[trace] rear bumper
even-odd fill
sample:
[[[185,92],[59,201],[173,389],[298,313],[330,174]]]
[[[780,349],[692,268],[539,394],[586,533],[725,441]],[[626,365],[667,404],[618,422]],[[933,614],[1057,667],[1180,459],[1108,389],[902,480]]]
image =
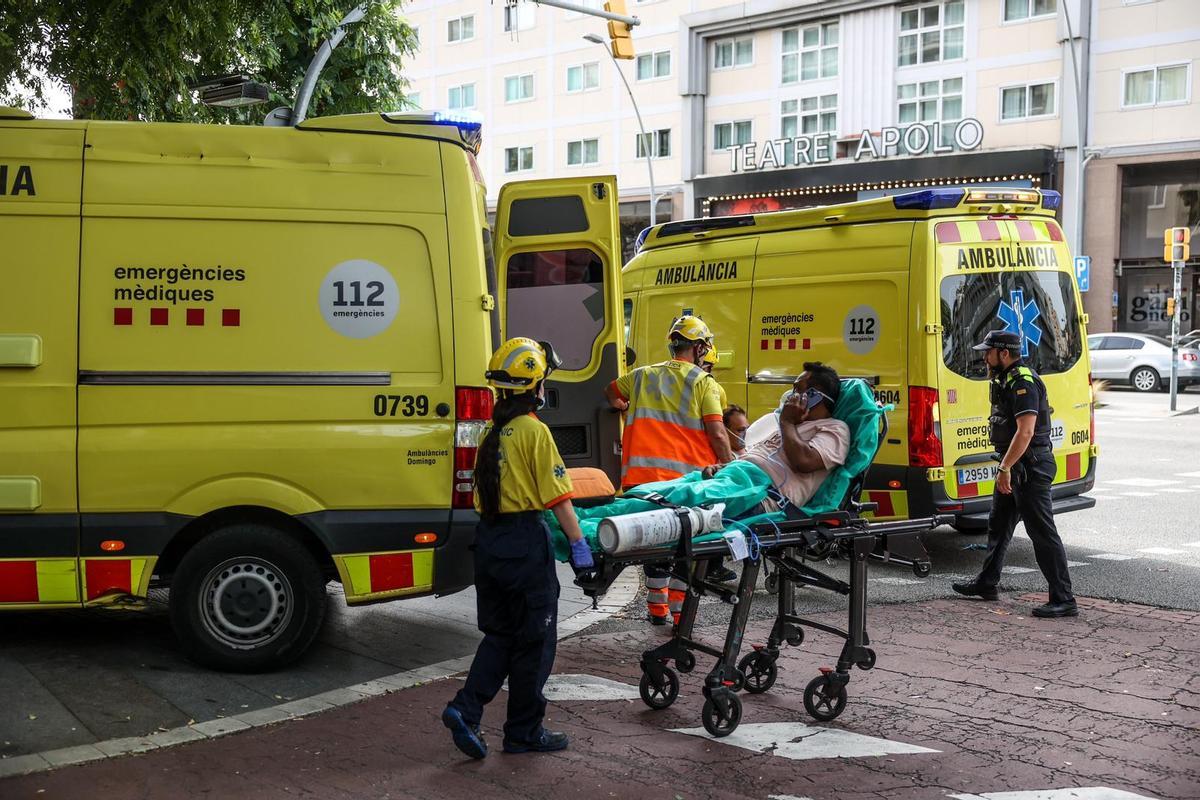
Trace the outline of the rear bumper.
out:
[[[971,529],[986,528],[991,508],[991,496],[957,499],[949,498],[942,483],[926,484],[931,487],[932,503],[930,510],[910,510],[910,516],[922,516],[936,514],[954,516],[956,527]],[[1054,515],[1093,508],[1096,504],[1095,499],[1084,495],[1094,487],[1097,458],[1091,458],[1086,475],[1076,480],[1054,485],[1051,492]],[[924,480],[923,470],[916,470],[920,479]]]

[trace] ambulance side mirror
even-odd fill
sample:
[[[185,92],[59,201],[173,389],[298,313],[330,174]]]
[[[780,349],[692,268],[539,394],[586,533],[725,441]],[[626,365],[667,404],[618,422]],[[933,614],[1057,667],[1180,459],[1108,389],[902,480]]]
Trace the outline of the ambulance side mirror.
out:
[[[632,367],[636,361],[636,353],[633,348],[626,346],[625,355],[626,368]]]

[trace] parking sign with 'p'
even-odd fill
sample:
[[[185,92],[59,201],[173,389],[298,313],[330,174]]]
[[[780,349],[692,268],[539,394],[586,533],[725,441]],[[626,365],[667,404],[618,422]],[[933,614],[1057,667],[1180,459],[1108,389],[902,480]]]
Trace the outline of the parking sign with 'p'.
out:
[[[1090,256],[1077,256],[1074,260],[1074,268],[1076,277],[1080,292],[1088,292],[1090,284]]]

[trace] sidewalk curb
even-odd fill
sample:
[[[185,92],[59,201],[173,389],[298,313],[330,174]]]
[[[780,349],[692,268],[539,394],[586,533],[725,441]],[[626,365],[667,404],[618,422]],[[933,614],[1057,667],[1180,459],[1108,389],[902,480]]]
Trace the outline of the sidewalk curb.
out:
[[[0,760],[0,779],[51,770],[59,767],[148,752],[190,742],[205,740],[312,715],[381,695],[449,678],[469,667],[473,656],[464,656],[291,701],[201,723],[164,730],[143,736],[120,738],[18,756]],[[634,601],[640,588],[640,570],[625,570],[594,608],[579,612],[558,625],[558,640],[575,634],[609,617]]]

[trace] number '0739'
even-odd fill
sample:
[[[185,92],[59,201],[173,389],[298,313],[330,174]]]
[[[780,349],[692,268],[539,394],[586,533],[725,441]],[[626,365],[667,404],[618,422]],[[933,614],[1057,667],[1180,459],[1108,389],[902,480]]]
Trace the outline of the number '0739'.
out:
[[[373,411],[376,416],[381,417],[389,416],[394,417],[398,415],[405,417],[422,416],[427,416],[429,411],[429,398],[424,395],[385,395],[381,394],[374,397]]]

